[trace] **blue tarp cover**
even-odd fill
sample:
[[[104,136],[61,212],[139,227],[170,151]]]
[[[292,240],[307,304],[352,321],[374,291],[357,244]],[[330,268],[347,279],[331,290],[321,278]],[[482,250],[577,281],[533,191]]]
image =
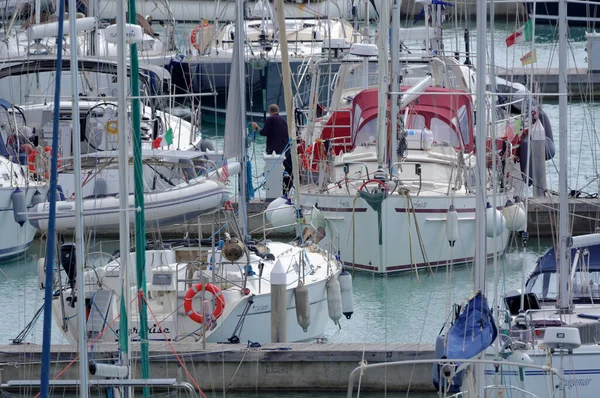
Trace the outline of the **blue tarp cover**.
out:
[[[472,358],[490,346],[494,341],[497,336],[497,330],[492,312],[489,307],[485,297],[480,291],[467,303],[464,310],[450,329],[448,333],[448,338],[446,346],[446,357],[453,360],[468,359]]]

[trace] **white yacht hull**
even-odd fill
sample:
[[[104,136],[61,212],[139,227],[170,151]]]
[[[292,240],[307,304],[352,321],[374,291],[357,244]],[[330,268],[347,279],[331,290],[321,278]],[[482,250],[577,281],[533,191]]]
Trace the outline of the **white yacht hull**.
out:
[[[600,345],[584,345],[574,350],[572,354],[565,353],[562,362],[564,368],[566,397],[591,398],[597,397],[600,386]],[[523,369],[507,366],[501,367],[498,372],[490,365],[486,370],[488,384],[498,383],[502,378],[505,384],[512,384],[540,397],[546,397],[553,396],[553,391],[557,391],[559,384],[558,377],[548,377],[548,373],[541,370],[531,369]],[[557,353],[550,356],[544,349],[521,351],[530,357],[536,365],[548,365],[559,370],[561,366],[561,356]]]
[[[338,277],[341,271],[341,264],[319,249],[311,248],[303,249],[293,245],[271,242],[266,244],[277,260],[261,259],[251,253],[250,263],[257,273],[260,262],[264,264],[262,275],[254,274],[247,277],[244,292],[242,271],[245,257],[234,263],[220,260],[219,251],[215,256],[218,269],[214,285],[220,289],[225,303],[222,315],[217,318],[217,323],[206,332],[207,342],[226,342],[235,334],[243,345],[252,342],[264,343],[271,341],[271,271],[277,261],[282,261],[286,270],[286,321],[288,342],[311,340],[323,336],[329,319],[327,296],[327,280],[332,277]],[[147,275],[148,332],[150,340],[199,341],[202,337],[202,325],[192,320],[184,306],[184,297],[190,288],[192,277],[186,263],[181,262],[174,250],[146,251]],[[118,337],[113,331],[118,330],[120,302],[119,294],[120,276],[119,263],[114,262],[86,273],[86,296],[95,301],[104,292],[104,298],[91,306],[87,319],[88,339],[102,331],[102,341],[115,341]],[[53,310],[56,321],[61,325],[66,324],[65,334],[70,343],[76,343],[78,334],[77,309],[70,305],[71,289],[66,289],[61,296],[53,301]],[[295,295],[299,277],[303,272],[310,305],[310,323],[305,332],[297,321]],[[139,320],[136,288],[132,288],[131,320],[132,340],[139,340]],[[202,314],[202,294],[198,292],[192,301],[192,309]],[[297,259],[302,252],[306,257],[305,269],[300,267]],[[173,275],[169,285],[161,284],[167,274]],[[214,297],[207,291],[205,298],[212,301],[211,312],[214,307]],[[212,271],[204,269],[205,277],[211,278]],[[135,262],[135,253],[130,254],[131,265]],[[189,253],[195,256],[198,252],[192,249]],[[111,304],[103,306],[102,302]],[[158,273],[162,276],[154,278]]]
[[[439,196],[411,196],[411,202],[405,196],[391,195],[383,201],[381,215],[381,246],[379,238],[378,214],[364,200],[353,195],[333,195],[302,192],[301,200],[304,208],[316,205],[340,233],[341,258],[345,265],[361,270],[377,273],[385,273],[414,270],[423,268],[465,263],[473,260],[475,247],[475,195]],[[458,214],[459,238],[452,248],[446,236],[446,215],[450,204],[454,204]],[[488,255],[503,252],[508,242],[509,233],[505,231],[496,239],[487,238]],[[499,207],[506,202],[507,196],[498,194],[496,202]],[[489,202],[493,204],[493,199],[489,196]],[[327,238],[321,242],[327,245]]]
[[[8,157],[0,155],[0,225],[2,229],[0,235],[0,261],[24,253],[30,245],[34,238],[36,230],[27,220],[27,216],[18,210],[22,208],[25,213],[36,204],[45,199],[47,189],[46,184],[29,179],[29,175],[24,167],[16,163],[11,162]],[[4,143],[0,136],[0,143],[5,151]],[[21,191],[18,195],[13,195],[17,189]]]
[[[21,225],[14,220],[13,205],[11,196],[16,187],[9,186],[0,188],[0,225],[2,225],[2,232],[0,242],[0,260],[20,255],[27,250],[34,238],[36,232],[36,228],[32,226],[27,222]],[[28,188],[22,185],[21,189],[25,192],[26,198],[26,203],[31,203],[32,198],[36,188]]]

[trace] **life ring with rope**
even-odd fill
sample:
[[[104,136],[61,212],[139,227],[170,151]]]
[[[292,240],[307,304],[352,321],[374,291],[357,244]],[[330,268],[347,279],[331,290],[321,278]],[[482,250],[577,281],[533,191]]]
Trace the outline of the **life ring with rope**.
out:
[[[196,312],[193,307],[192,301],[197,294],[203,290],[203,283],[199,283],[192,286],[186,293],[184,297],[184,310],[190,319],[198,323],[203,324],[204,316]],[[208,283],[204,289],[214,295],[216,303],[215,309],[210,316],[212,322],[219,318],[223,313],[225,306],[225,300],[221,291],[216,285]]]
[[[190,42],[193,48],[194,47],[198,52],[202,52],[204,50],[200,45],[198,41],[198,34],[200,33],[201,29],[203,29],[209,26],[208,20],[204,20],[203,22],[195,26],[191,33],[190,38]]]
[[[46,161],[51,159],[52,155],[52,148],[49,146],[45,146],[42,152],[40,147],[33,149],[29,150],[27,159],[28,167],[29,171],[37,175],[43,175],[46,179],[50,179],[50,174],[48,164]],[[57,163],[58,167],[62,167],[62,162],[59,155],[57,155]]]

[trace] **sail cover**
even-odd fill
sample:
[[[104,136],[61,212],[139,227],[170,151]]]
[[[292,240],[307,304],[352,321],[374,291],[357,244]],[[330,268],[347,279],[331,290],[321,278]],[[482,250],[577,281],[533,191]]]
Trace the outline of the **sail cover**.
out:
[[[497,337],[497,330],[492,312],[489,307],[485,296],[479,291],[466,305],[464,310],[450,329],[448,333],[448,338],[446,346],[446,358],[456,360],[473,358],[491,345]]]
[[[245,87],[238,77],[240,66],[236,58],[240,56],[240,52],[236,44],[233,49],[227,101],[227,112],[225,124],[224,145],[224,154],[226,159],[235,157],[239,158],[242,154],[242,144],[241,135],[245,128],[245,102]],[[244,57],[243,50],[241,56]],[[238,33],[236,28],[235,34]],[[238,30],[243,32],[243,29]]]

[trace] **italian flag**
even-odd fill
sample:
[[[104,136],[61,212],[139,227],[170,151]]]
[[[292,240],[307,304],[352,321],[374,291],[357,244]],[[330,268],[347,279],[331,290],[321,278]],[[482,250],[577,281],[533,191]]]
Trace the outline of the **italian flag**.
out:
[[[152,148],[155,149],[168,145],[172,145],[173,143],[173,132],[171,128],[170,128],[163,134],[162,134],[154,140],[153,140],[152,144]]]
[[[509,47],[517,43],[531,41],[533,34],[533,25],[530,19],[524,25],[511,35],[506,38],[506,46]]]

